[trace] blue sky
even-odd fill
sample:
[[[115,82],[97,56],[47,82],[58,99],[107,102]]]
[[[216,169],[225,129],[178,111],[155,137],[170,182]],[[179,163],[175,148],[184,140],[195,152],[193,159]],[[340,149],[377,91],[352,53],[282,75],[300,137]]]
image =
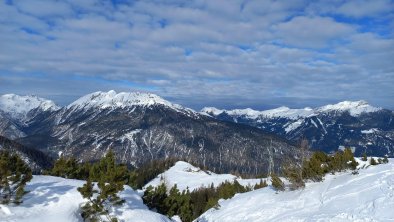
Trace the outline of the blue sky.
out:
[[[394,41],[393,37],[394,23],[394,1],[384,0],[355,0],[351,1],[333,0],[318,1],[220,0],[195,0],[185,1],[171,0],[117,1],[75,0],[55,1],[47,0],[27,1],[7,0],[0,3],[0,93],[33,94],[52,99],[58,103],[64,105],[85,94],[96,91],[143,91],[155,93],[171,101],[197,109],[207,106],[215,106],[221,108],[242,108],[249,107],[257,109],[273,108],[278,106],[301,107],[313,107],[345,100],[365,100],[373,105],[394,109]]]

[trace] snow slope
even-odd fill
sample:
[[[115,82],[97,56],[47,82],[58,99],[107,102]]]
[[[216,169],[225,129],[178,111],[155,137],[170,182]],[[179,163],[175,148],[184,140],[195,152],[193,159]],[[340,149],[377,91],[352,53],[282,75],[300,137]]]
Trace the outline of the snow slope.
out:
[[[83,222],[80,216],[79,207],[84,201],[82,197],[76,189],[83,185],[84,181],[48,176],[34,176],[32,180],[26,185],[26,190],[30,191],[24,198],[24,202],[18,206],[8,206],[0,205],[0,221],[19,222],[25,221],[30,222]],[[164,216],[151,211],[144,205],[140,196],[135,191],[128,187],[119,195],[126,200],[126,203],[112,212],[120,221],[151,222],[169,222],[171,220]]]
[[[250,185],[254,185],[260,182],[260,179],[242,179],[238,177],[231,174],[216,174],[212,172],[208,171],[204,171],[199,168],[192,165],[186,162],[182,161],[178,161],[175,165],[163,173],[159,175],[154,179],[144,186],[144,188],[151,186],[155,187],[159,185],[164,182],[168,187],[172,187],[176,184],[178,189],[182,191],[187,189],[188,187],[190,191],[202,187],[209,187],[212,183],[216,187],[222,183],[226,181],[233,182],[231,181],[237,180],[241,185],[245,186]]]
[[[390,159],[389,164],[383,164],[376,166],[369,166],[368,168],[360,170],[358,175],[353,175],[349,172],[345,172],[334,175],[327,175],[324,181],[319,183],[307,183],[305,189],[297,191],[288,191],[276,193],[269,187],[242,194],[238,194],[231,199],[222,201],[218,210],[212,208],[195,220],[199,222],[261,221],[374,221],[394,221],[394,159]]]

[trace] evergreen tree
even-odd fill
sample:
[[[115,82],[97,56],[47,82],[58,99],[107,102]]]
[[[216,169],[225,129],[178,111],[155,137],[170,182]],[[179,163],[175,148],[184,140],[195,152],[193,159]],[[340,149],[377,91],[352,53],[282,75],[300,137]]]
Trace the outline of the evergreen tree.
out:
[[[180,207],[178,211],[178,215],[179,215],[182,221],[186,222],[191,221],[194,219],[193,216],[193,207],[189,190],[187,188],[187,191],[183,191],[181,196],[180,199]]]
[[[283,171],[284,176],[290,181],[291,185],[290,184],[290,189],[293,190],[301,188],[305,186],[305,184],[303,180],[303,169],[296,163],[291,163],[289,162],[285,164],[282,171]],[[306,163],[305,161],[304,164]]]
[[[165,202],[168,196],[167,194],[167,190],[166,185],[163,183],[158,186],[159,187],[154,188],[151,186],[147,187],[147,188],[144,193],[143,200],[146,205],[151,209],[154,209],[163,214],[167,214],[168,210],[168,208]]]
[[[285,189],[285,187],[283,182],[275,173],[271,173],[271,181],[273,188],[277,191],[284,191]]]
[[[260,179],[260,182],[253,187],[254,190],[262,188],[269,186],[268,185],[266,181],[267,180]]]
[[[384,163],[388,163],[389,161],[387,157],[387,155],[385,155],[382,161]]]
[[[168,209],[167,214],[170,218],[171,217],[178,214],[181,206],[181,198],[182,198],[181,194],[178,189],[176,183],[171,189],[168,196],[164,201],[164,203]]]
[[[125,201],[119,198],[118,193],[123,190],[128,178],[128,172],[126,167],[122,165],[117,165],[115,161],[115,154],[110,150],[105,157],[91,167],[90,173],[90,177],[84,185],[80,188],[78,190],[84,198],[88,198],[88,202],[82,207],[82,215],[84,219],[90,221],[101,220],[101,215],[104,215],[108,221],[117,221],[117,219],[109,215],[109,208],[112,206],[123,204]],[[92,181],[97,181],[97,189],[94,188]]]
[[[367,161],[367,156],[366,152],[364,152],[362,157],[362,161]]]
[[[82,179],[87,180],[89,177],[90,165],[89,163],[79,164],[77,160],[73,157],[67,158],[62,156],[57,160],[55,162],[53,167],[48,173],[49,175],[61,177],[71,179]]]
[[[32,179],[32,174],[31,170],[17,154],[11,154],[7,151],[0,151],[0,204],[8,204],[10,203],[21,204],[23,195],[26,194],[24,188],[27,182]]]
[[[377,165],[378,164],[374,158],[372,156],[370,160],[370,165]]]

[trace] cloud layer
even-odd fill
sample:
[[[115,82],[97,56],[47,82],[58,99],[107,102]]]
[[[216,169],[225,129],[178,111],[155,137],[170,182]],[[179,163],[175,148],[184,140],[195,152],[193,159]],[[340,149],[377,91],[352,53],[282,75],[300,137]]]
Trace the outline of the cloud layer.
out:
[[[124,1],[69,0],[65,1],[9,1],[0,2],[0,76],[0,93],[36,94],[54,99],[62,105],[82,95],[93,91],[114,89],[120,91],[140,90],[153,92],[173,101],[196,108],[208,105],[229,108],[245,107],[264,108],[286,105],[292,107],[315,106],[337,101],[363,99],[375,105],[394,109],[394,92],[394,41],[393,37],[394,3],[386,0],[324,1],[285,1],[235,0],[231,1],[217,0],[213,1],[205,0],[181,1],[174,0]]]

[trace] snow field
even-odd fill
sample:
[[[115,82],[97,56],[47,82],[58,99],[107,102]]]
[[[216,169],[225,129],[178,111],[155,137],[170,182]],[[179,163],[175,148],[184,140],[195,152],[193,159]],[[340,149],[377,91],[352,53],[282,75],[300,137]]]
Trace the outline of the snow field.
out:
[[[213,209],[208,210],[195,221],[203,222],[236,221],[339,221],[394,221],[394,159],[390,159],[389,163],[360,169],[358,175],[352,175],[350,171],[339,173],[335,175],[330,174],[326,176],[323,182],[307,183],[303,190],[292,191],[288,191],[276,193],[270,186],[250,192],[237,195],[231,199],[227,200],[223,200],[219,202],[220,206],[219,210]]]
[[[80,215],[80,207],[85,201],[77,190],[77,187],[81,187],[85,182],[80,180],[66,179],[58,177],[46,176],[34,176],[32,180],[28,184],[25,190],[31,191],[24,196],[23,203],[18,206],[10,206],[0,205],[0,221],[13,222],[79,222],[83,221]],[[150,211],[144,204],[139,194],[127,186],[123,192],[119,195],[127,201],[121,206],[111,210],[111,214],[116,216],[120,221],[145,222],[168,222],[172,221],[163,215]]]

